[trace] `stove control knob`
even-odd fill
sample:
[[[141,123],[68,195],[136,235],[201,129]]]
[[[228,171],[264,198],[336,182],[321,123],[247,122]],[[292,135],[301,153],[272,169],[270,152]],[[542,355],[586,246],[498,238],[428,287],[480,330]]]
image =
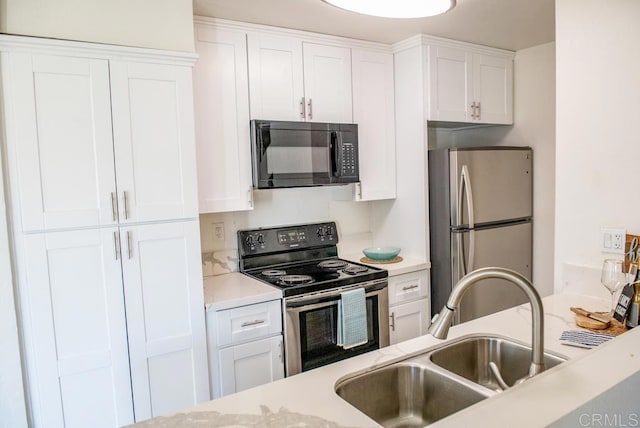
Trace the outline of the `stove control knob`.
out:
[[[258,244],[263,245],[264,245],[264,235],[261,233],[257,235],[257,240]]]
[[[326,232],[325,228],[323,226],[319,226],[317,230],[317,236],[323,238],[325,236]]]
[[[254,237],[252,235],[248,235],[246,238],[246,244],[251,247],[253,247],[255,245],[254,241]]]
[[[330,236],[334,235],[334,230],[332,226],[327,226],[326,225],[327,235],[331,235]]]

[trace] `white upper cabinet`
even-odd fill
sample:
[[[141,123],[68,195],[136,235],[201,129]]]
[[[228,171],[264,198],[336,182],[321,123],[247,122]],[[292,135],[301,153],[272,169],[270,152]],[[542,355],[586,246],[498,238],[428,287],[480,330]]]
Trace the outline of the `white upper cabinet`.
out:
[[[174,412],[209,399],[209,392],[204,309],[200,260],[199,230],[197,220],[124,227],[120,227],[120,236],[130,362],[134,404],[136,421]]]
[[[303,77],[302,41],[293,38],[252,33],[248,35],[249,76],[250,106],[251,118],[257,119],[290,121],[305,120],[305,107]]]
[[[336,47],[307,43],[303,43],[304,63],[304,76],[306,115],[308,121],[325,122],[351,123],[353,119],[352,110],[351,63],[351,50],[347,48]]]
[[[115,155],[120,209],[120,222],[124,223],[193,218],[198,216],[196,160],[194,141],[192,67],[112,61],[110,63]]]
[[[5,99],[12,108],[7,111],[8,156],[13,199],[17,201],[15,215],[20,221],[23,232],[110,225],[135,222],[193,218],[198,216],[193,120],[191,67],[58,56],[4,53],[3,70],[8,88]]]
[[[360,183],[356,185],[356,192],[355,199],[363,201],[369,200],[392,199],[396,197],[396,168],[393,57],[394,55],[380,52],[361,49],[352,49],[353,95],[353,118],[358,127],[360,173]]]
[[[107,60],[11,53],[3,53],[2,71],[5,81],[5,100],[12,107],[6,110],[7,117],[8,157],[10,176],[13,185],[11,195],[13,200],[20,203],[14,205],[14,219],[20,222],[23,231],[111,225],[117,223],[116,198],[109,78],[109,64]]]
[[[253,119],[352,123],[352,113],[351,88],[351,53],[349,48],[328,46],[303,42],[297,38],[258,33],[249,33],[248,38],[250,105],[250,112]]]
[[[205,24],[196,24],[196,48],[199,58],[193,70],[199,205],[200,213],[249,210],[253,208],[252,197],[251,155],[250,150],[249,102],[246,41],[246,33],[216,28]]]
[[[442,46],[432,43],[428,48],[428,119],[436,121],[467,122],[495,124],[513,124],[513,55],[506,53],[499,53],[491,51],[481,52],[476,49],[461,47]]]
[[[483,123],[508,124],[513,124],[513,59],[477,53],[472,56],[474,69],[473,78],[474,101],[476,99],[476,119]]]

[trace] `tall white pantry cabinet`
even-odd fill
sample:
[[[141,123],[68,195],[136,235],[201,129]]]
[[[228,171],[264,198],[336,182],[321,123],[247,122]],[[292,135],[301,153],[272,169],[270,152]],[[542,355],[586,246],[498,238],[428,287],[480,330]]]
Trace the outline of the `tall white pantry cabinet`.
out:
[[[209,399],[198,214],[192,91],[192,71],[195,55],[12,36],[0,36],[5,159],[8,178],[14,257],[32,423],[35,427],[120,426],[171,412]]]

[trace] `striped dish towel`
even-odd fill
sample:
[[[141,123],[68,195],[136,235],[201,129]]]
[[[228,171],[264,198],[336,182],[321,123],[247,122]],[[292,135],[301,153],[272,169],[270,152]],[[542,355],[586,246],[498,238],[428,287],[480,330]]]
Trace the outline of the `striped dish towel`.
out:
[[[615,336],[607,334],[591,332],[592,331],[584,331],[575,330],[571,331],[565,331],[561,334],[560,341],[562,344],[567,345],[585,348],[593,348],[614,338]]]

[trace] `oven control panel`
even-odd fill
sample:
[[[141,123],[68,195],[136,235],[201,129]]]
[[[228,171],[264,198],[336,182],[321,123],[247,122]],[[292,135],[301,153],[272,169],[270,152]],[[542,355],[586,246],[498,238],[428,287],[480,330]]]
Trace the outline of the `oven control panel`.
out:
[[[335,246],[338,242],[338,236],[335,221],[315,224],[296,225],[274,228],[255,229],[238,231],[238,245],[241,255],[253,255],[274,253],[287,250],[304,249],[322,246]]]

